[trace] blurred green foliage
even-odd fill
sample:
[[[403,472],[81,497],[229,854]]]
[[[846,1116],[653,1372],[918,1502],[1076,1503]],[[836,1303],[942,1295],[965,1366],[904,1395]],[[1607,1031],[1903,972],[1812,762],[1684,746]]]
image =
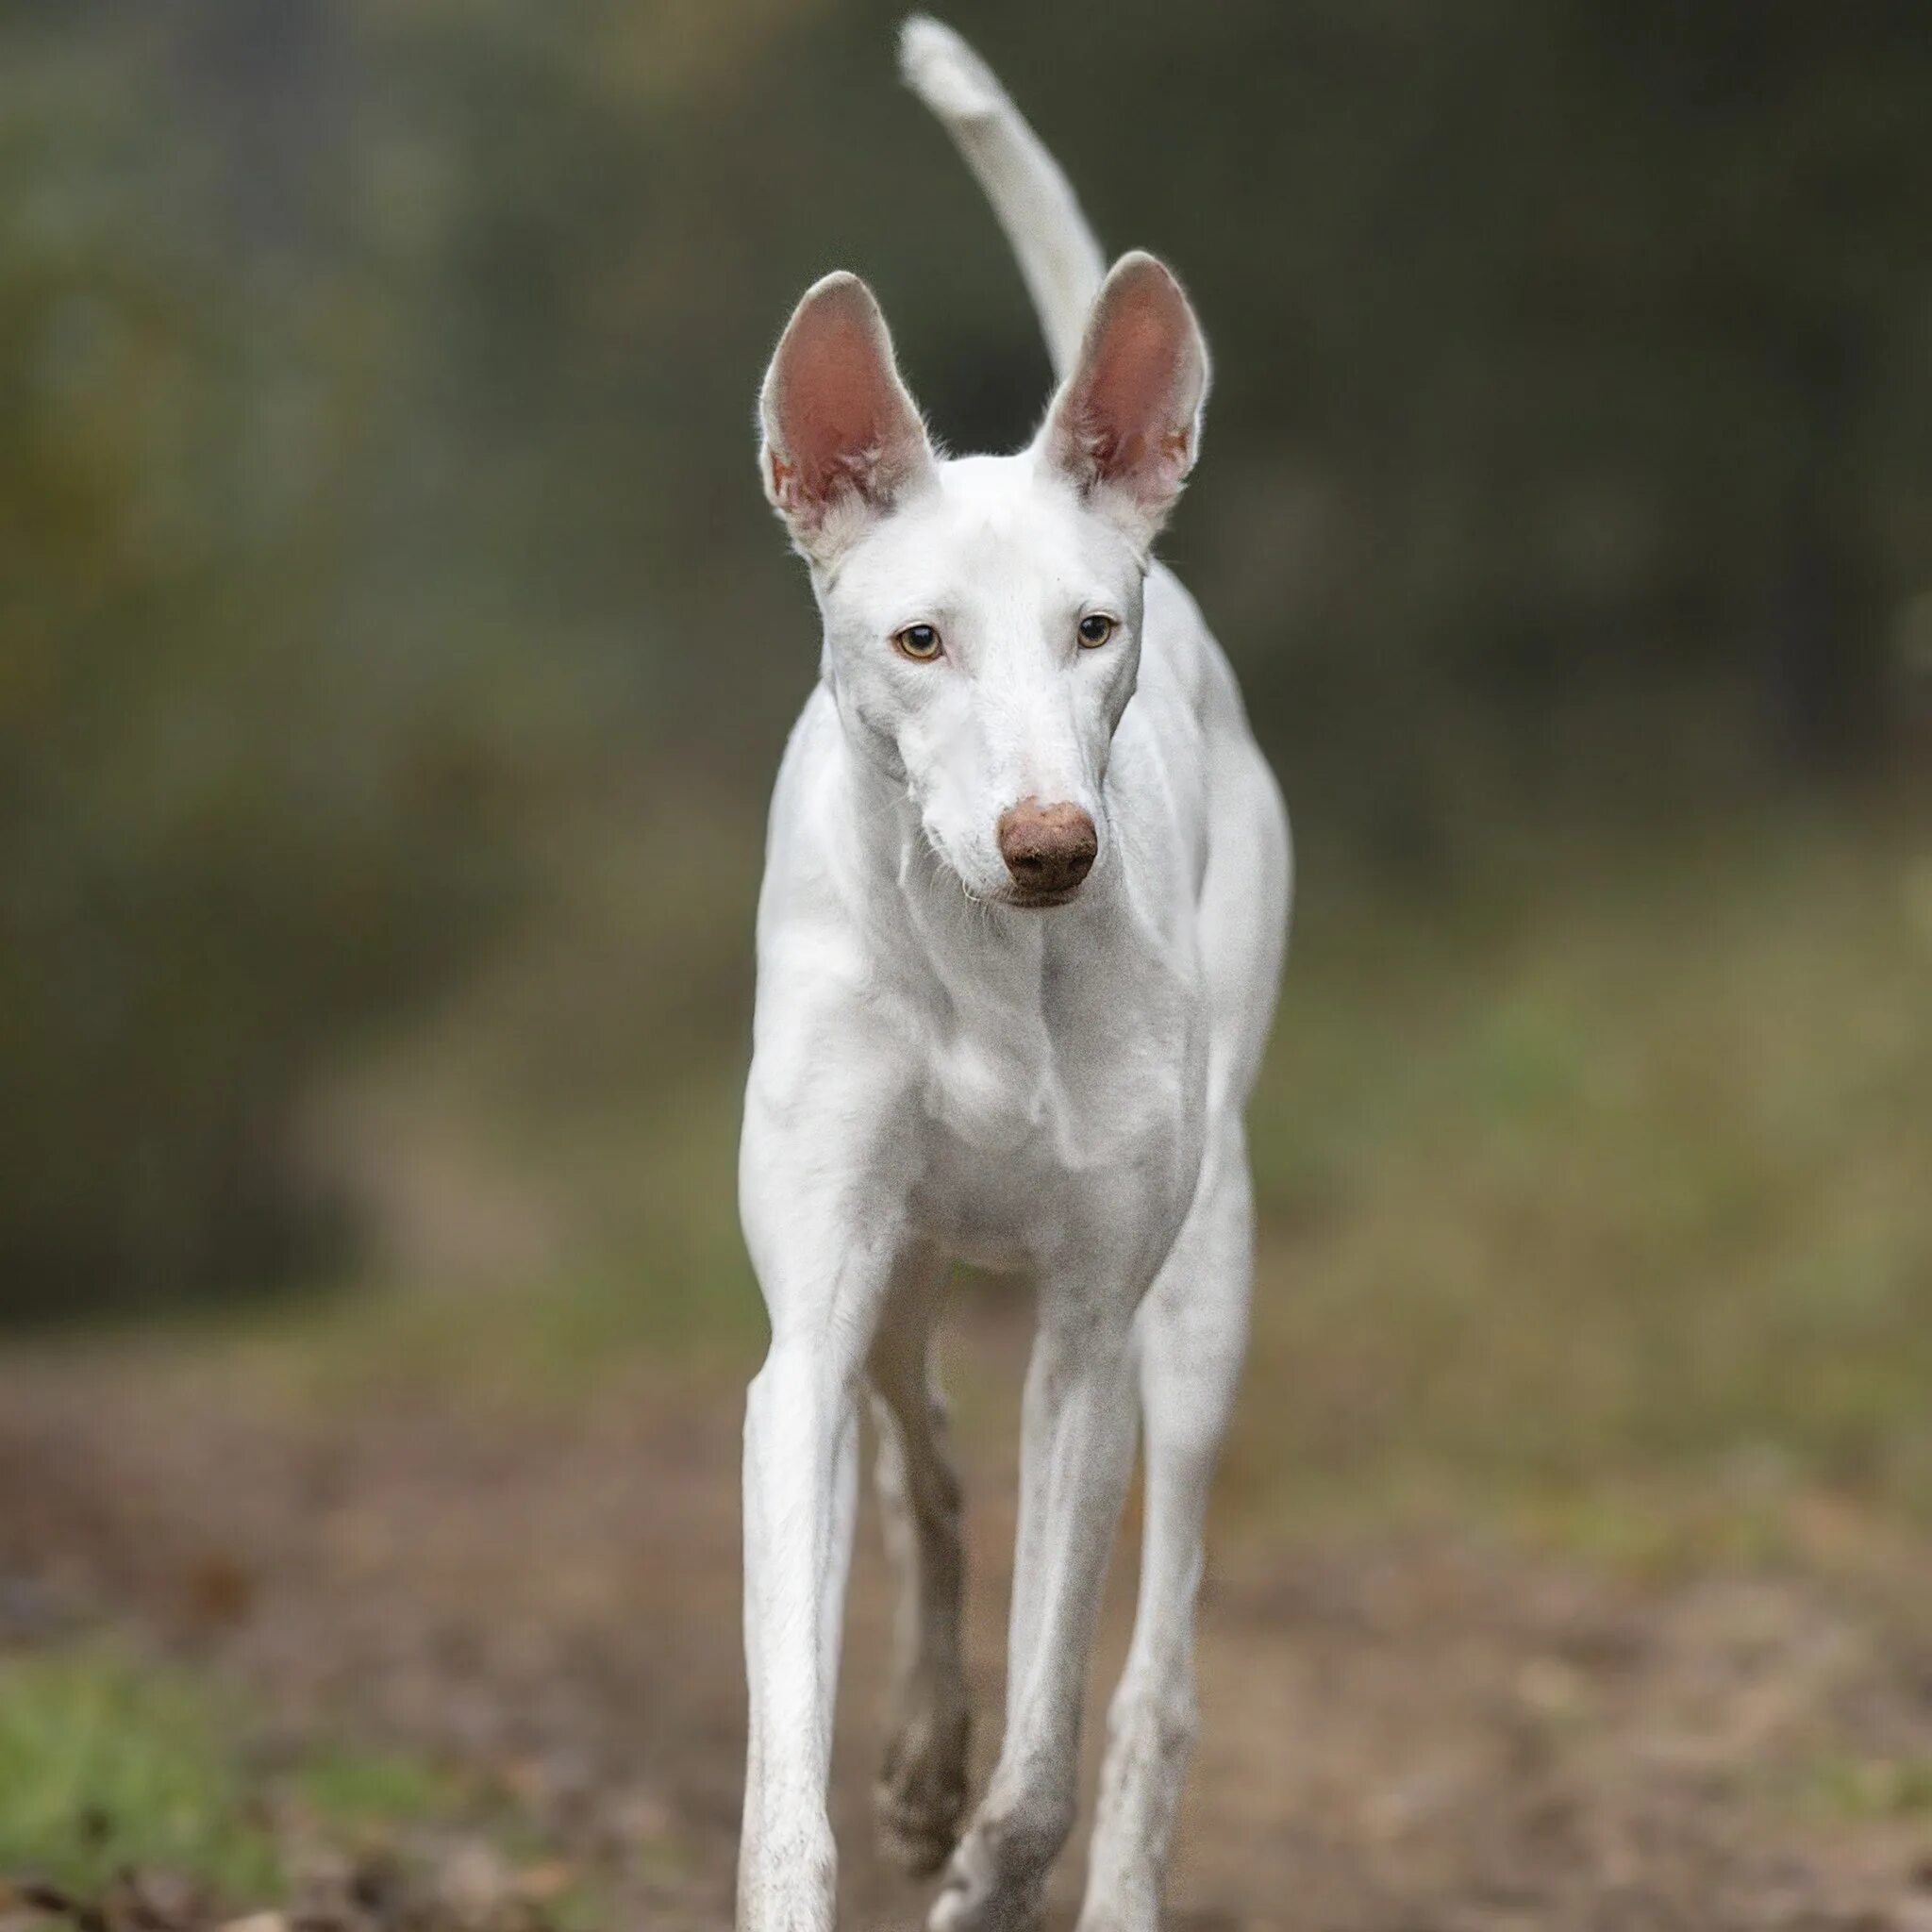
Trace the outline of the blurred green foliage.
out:
[[[493,1783],[417,1756],[329,1740],[283,1738],[251,1702],[182,1666],[101,1644],[72,1643],[0,1658],[0,1865],[15,1881],[30,1876],[91,1902],[132,1873],[190,1878],[224,1907],[260,1910],[286,1904],[318,1867],[318,1848],[382,1857],[392,1872],[421,1886],[425,1852],[482,1832],[525,1865],[555,1859],[555,1847]],[[594,1926],[607,1916],[590,1889],[574,1879],[553,1907],[555,1923],[572,1928]]]
[[[280,1891],[275,1848],[244,1767],[234,1761],[227,1709],[179,1673],[141,1665],[119,1654],[77,1652],[0,1663],[0,1862],[12,1874],[33,1873],[61,1886],[91,1890],[130,1865],[198,1872],[226,1900],[250,1903]]]
[[[852,0],[75,0],[0,12],[0,1312],[51,1311],[265,1276],[313,1247],[326,1218],[299,1130],[317,1084],[486,956],[487,944],[579,908],[608,852],[641,853],[607,935],[649,921],[668,982],[702,973],[720,903],[678,856],[745,825],[816,662],[804,592],[752,481],[749,398],[790,300],[835,263],[873,276],[939,430],[959,447],[1012,444],[1044,400],[1046,368],[1005,248],[945,143],[891,79],[892,8]],[[1932,580],[1931,12],[1907,4],[1656,0],[1231,1],[1181,21],[1170,8],[987,0],[959,17],[1066,159],[1108,242],[1165,250],[1194,288],[1218,355],[1207,459],[1171,548],[1230,645],[1312,850],[1347,841],[1419,872],[1453,863],[1523,808],[1671,812],[1917,750],[1926,702],[1893,643]],[[1502,1021],[1484,1065],[1500,1108],[1536,1108],[1578,1077],[1561,1017],[1537,1007]],[[647,989],[622,1057],[641,1084],[675,1079],[694,1050],[679,1001]]]

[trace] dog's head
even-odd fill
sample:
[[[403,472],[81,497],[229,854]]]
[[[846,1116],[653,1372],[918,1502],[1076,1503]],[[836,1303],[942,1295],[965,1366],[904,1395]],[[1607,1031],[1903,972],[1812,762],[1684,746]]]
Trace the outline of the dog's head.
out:
[[[897,371],[885,322],[868,287],[852,275],[828,275],[803,297],[782,338],[762,388],[760,467],[767,492],[809,566],[824,622],[826,675],[849,739],[905,782],[931,847],[974,899],[1041,908],[1069,901],[1108,847],[1104,779],[1113,735],[1136,685],[1149,548],[1196,458],[1208,372],[1205,341],[1174,276],[1152,257],[1134,253],[1118,262],[1096,297],[1078,359],[1032,445],[1015,457],[945,459],[937,455]]]

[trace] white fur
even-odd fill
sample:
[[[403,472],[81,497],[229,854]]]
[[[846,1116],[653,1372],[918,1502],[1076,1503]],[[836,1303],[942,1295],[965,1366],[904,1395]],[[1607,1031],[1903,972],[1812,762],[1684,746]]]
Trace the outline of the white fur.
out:
[[[1192,1725],[1191,1628],[1206,1495],[1245,1341],[1252,1219],[1242,1112],[1271,1021],[1291,890],[1287,822],[1225,660],[1186,591],[1144,549],[1193,458],[1207,364],[1184,296],[1147,258],[1127,258],[1101,291],[1100,255],[1063,178],[981,62],[946,28],[914,20],[904,35],[905,72],[971,158],[1022,258],[1066,383],[1038,441],[1016,457],[943,460],[928,450],[863,285],[830,277],[801,303],[764,393],[764,475],[809,565],[824,631],[823,676],[795,729],[776,784],[758,924],[758,993],[741,1163],[741,1218],[772,1320],[773,1345],[747,1401],[745,1628],[751,1722],[738,1918],[743,1932],[824,1932],[833,1924],[836,1860],[824,1802],[863,1394],[880,1423],[879,1487],[904,1593],[895,1667],[896,1716],[877,1798],[886,1845],[915,1868],[950,1859],[931,1928],[1024,1928],[1073,1819],[1083,1671],[1139,1423],[1146,1455],[1146,1522],[1136,1633],[1111,1716],[1082,1929],[1157,1926],[1163,1865]],[[1002,1753],[962,1838],[967,1710],[959,1646],[959,1511],[926,1344],[955,1256],[1037,1275],[1040,1328],[1024,1392],[1022,1487]],[[1127,437],[1112,471],[1088,473],[1058,430],[1108,355],[1106,316],[1125,303],[1158,340],[1159,382],[1124,386],[1160,437]],[[1092,818],[1100,855],[1073,901],[1045,912],[1016,906],[995,831],[1002,811],[1026,798],[1076,805]],[[910,662],[891,639],[923,623],[944,640],[939,662]],[[1118,623],[1105,646],[1080,649],[1074,626],[1094,612]],[[804,456],[857,423],[866,446]],[[801,501],[798,475],[835,478]]]

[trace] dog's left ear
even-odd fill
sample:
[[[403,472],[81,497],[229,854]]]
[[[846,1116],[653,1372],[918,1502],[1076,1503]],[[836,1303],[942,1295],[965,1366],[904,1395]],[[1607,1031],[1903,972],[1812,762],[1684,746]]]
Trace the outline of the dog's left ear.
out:
[[[864,281],[847,272],[824,277],[803,297],[788,325],[766,375],[758,403],[761,431],[760,469],[768,497],[786,521],[801,552],[820,561],[836,551],[870,519],[934,477],[937,469],[922,419],[896,369],[891,339],[877,303]]]
[[[1136,252],[1124,256],[1108,275],[1091,312],[1076,366],[1051,406],[1038,448],[1095,507],[1114,516],[1138,549],[1149,546],[1174,505],[1196,458],[1210,373],[1206,344],[1191,305],[1174,274],[1149,254]]]

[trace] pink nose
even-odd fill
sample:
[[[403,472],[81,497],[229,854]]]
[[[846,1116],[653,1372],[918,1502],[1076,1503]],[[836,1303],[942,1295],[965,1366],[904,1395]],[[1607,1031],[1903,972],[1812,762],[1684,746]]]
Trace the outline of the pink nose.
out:
[[[1068,801],[1043,805],[1036,798],[1024,799],[1000,816],[997,826],[999,850],[1012,878],[1025,895],[1045,898],[1068,894],[1085,879],[1097,855],[1097,837],[1093,822],[1085,810]]]

